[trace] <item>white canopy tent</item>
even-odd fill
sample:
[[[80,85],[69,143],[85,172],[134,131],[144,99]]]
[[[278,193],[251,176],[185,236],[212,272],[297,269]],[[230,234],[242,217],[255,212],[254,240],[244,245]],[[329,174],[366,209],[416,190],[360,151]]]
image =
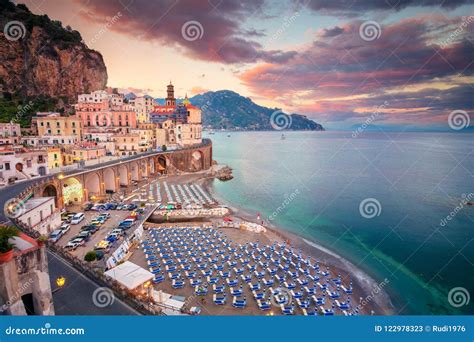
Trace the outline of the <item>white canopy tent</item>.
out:
[[[110,277],[118,282],[130,290],[133,290],[147,282],[153,279],[153,274],[145,269],[129,261],[125,261],[125,262],[105,272],[105,275]]]

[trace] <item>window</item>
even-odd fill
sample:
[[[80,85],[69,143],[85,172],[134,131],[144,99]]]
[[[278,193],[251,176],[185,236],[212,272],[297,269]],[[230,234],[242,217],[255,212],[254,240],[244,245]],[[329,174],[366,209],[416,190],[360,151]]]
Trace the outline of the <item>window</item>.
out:
[[[5,168],[6,170],[10,170],[10,163],[6,162],[8,163],[5,163]]]

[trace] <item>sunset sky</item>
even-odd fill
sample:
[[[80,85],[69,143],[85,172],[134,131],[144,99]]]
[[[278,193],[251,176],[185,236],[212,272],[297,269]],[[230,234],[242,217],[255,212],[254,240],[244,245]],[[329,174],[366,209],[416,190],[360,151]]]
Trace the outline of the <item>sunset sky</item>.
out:
[[[97,50],[103,55],[108,71],[108,86],[125,88],[163,98],[166,85],[172,79],[178,97],[191,96],[204,91],[228,89],[249,97],[259,104],[280,108],[291,113],[302,113],[331,129],[349,129],[371,117],[375,125],[398,128],[446,128],[448,115],[455,109],[468,112],[472,126],[474,51],[474,6],[471,1],[406,0],[356,1],[345,0],[283,1],[170,0],[166,1],[131,0],[30,0],[16,2],[26,4],[33,13],[46,15],[79,31],[89,47]],[[186,22],[191,28],[186,32]],[[421,2],[426,6],[414,6]]]

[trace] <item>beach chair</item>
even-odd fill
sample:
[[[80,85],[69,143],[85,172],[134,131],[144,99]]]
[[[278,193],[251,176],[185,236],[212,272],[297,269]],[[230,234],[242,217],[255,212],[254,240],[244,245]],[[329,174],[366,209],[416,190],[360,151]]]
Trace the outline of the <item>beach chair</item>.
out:
[[[283,315],[293,315],[294,313],[294,306],[292,305],[287,305],[281,304],[281,310]]]
[[[184,287],[184,282],[181,280],[176,279],[172,281],[172,287],[175,289],[180,289]]]
[[[313,309],[312,310],[310,309],[302,308],[303,315],[308,316],[317,316],[317,311]]]
[[[225,294],[224,296],[220,295],[222,296],[217,296],[217,294],[214,294],[213,296],[213,300],[216,305],[224,305],[226,302],[226,298]]]
[[[244,308],[246,306],[247,302],[245,296],[243,299],[239,299],[236,297],[234,297],[233,300],[232,305],[237,308]]]
[[[262,300],[264,297],[264,293],[262,292],[257,293],[256,291],[252,291],[253,297],[254,295],[255,300]]]
[[[241,286],[240,288],[232,287],[234,288],[230,288],[230,292],[232,296],[237,297],[241,296],[243,294],[243,290]]]
[[[269,302],[264,300],[257,300],[257,303],[260,310],[265,311],[270,310],[271,306]]]

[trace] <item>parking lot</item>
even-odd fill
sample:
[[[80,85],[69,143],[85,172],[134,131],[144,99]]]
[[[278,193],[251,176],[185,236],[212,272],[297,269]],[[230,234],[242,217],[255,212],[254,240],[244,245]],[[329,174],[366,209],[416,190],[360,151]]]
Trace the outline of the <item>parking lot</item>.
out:
[[[94,250],[95,245],[106,238],[111,231],[118,226],[120,222],[130,215],[132,211],[128,210],[108,210],[110,217],[95,233],[91,235],[88,241],[86,241],[84,245],[78,247],[74,250],[70,250],[70,253],[82,260],[84,259],[85,254],[89,251]],[[56,244],[61,247],[64,247],[69,241],[80,233],[82,227],[91,223],[93,219],[100,215],[102,212],[92,211],[84,211],[85,218],[78,224],[71,224],[71,228],[59,240]],[[120,239],[111,244],[112,249],[120,244],[124,237],[121,237]],[[130,229],[133,230],[135,226]]]

